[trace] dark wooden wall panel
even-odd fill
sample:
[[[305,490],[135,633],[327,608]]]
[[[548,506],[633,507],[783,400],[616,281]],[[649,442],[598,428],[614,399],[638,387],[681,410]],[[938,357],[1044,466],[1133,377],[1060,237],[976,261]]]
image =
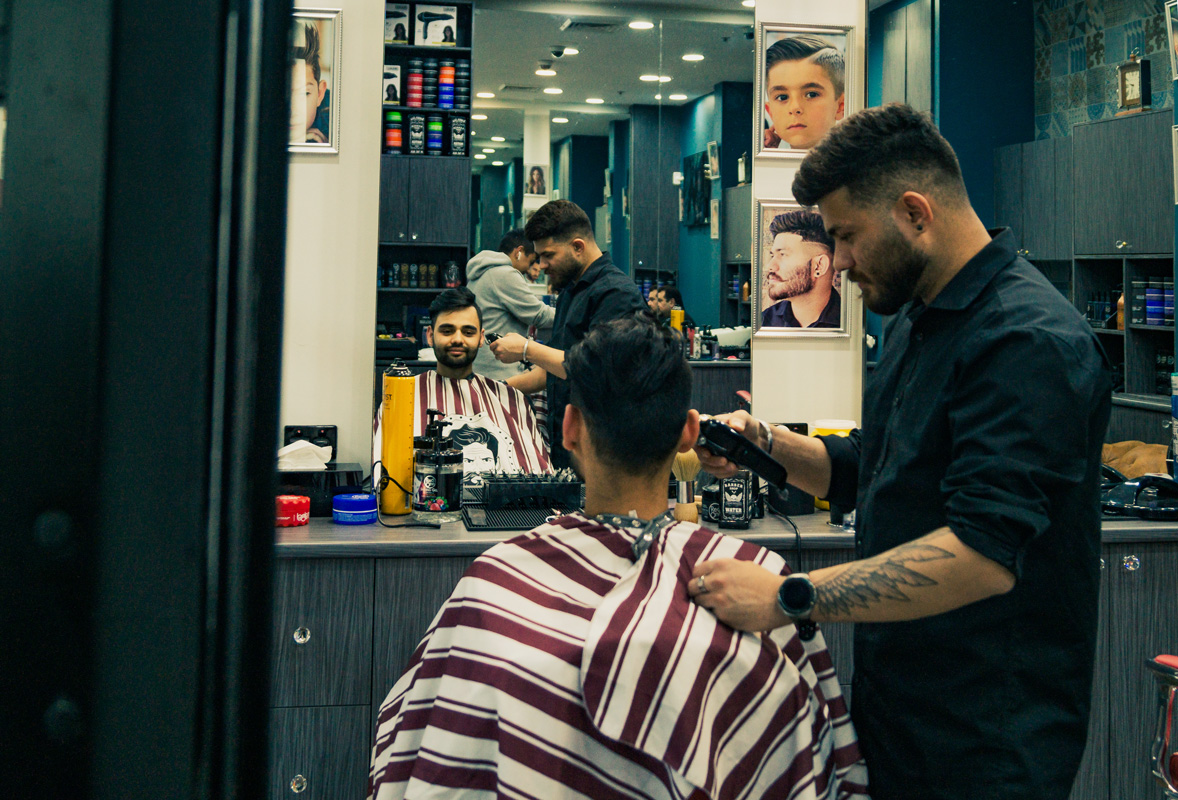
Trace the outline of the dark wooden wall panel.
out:
[[[1108,579],[1107,548],[1102,548],[1106,566],[1101,572],[1098,631],[1088,736],[1084,755],[1069,800],[1108,800],[1109,794],[1108,758],[1109,716],[1109,688],[1107,667],[1109,655]]]
[[[737,409],[739,400],[735,393],[739,390],[751,391],[751,366],[747,365],[739,367],[713,367],[692,365],[692,406],[702,414],[714,415],[733,411]]]
[[[373,738],[369,730],[369,706],[346,706],[272,709],[270,720],[270,769],[268,799],[275,800],[297,797],[301,800],[358,800],[367,797],[368,768]],[[296,791],[298,784],[291,786],[297,775],[302,777],[305,788]]]
[[[1030,258],[1057,258],[1051,251],[1055,236],[1056,222],[1051,213],[1054,207],[1054,165],[1055,147],[1051,141],[1027,142],[1020,146],[1022,159],[1021,177],[1022,187],[1021,240],[1024,248],[1031,252]]]
[[[1054,200],[1052,214],[1054,221],[1054,240],[1051,247],[1051,258],[1070,259],[1072,255],[1072,245],[1074,212],[1072,150],[1072,141],[1070,137],[1050,140],[1054,146]]]
[[[470,214],[471,184],[470,161],[463,158],[436,158],[432,159],[412,159],[410,165],[409,196],[403,201],[408,203],[409,242],[419,244],[448,244],[465,247],[469,239],[468,227]]]
[[[1140,441],[1150,444],[1169,444],[1171,439],[1170,426],[1170,414],[1166,412],[1114,405],[1112,411],[1105,442]]]
[[[380,160],[378,239],[379,243],[405,243],[408,239],[408,180],[409,176],[408,163],[404,158],[393,156],[382,156]]]

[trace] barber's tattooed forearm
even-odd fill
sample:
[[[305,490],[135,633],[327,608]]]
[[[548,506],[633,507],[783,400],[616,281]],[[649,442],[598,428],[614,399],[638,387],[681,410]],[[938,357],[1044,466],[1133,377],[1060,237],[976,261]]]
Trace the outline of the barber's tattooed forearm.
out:
[[[833,618],[848,615],[856,609],[865,609],[884,601],[910,602],[906,589],[936,586],[938,582],[917,570],[912,565],[955,558],[954,554],[944,549],[917,541],[898,547],[879,556],[852,565],[816,587],[815,612]]]

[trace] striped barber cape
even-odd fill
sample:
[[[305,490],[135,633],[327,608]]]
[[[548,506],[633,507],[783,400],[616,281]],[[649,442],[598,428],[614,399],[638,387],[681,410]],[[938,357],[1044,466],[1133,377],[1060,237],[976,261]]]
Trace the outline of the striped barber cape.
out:
[[[783,559],[767,550],[689,523],[676,523],[662,531],[644,555],[636,559],[632,547],[638,533],[573,514],[496,546],[475,561],[442,608],[379,712],[370,772],[370,799],[402,798],[569,798],[666,800],[740,798],[866,798],[866,770],[822,633],[803,643],[791,625],[763,635],[735,632],[690,600],[686,589],[695,562],[722,556],[750,560],[776,572],[787,572]]]

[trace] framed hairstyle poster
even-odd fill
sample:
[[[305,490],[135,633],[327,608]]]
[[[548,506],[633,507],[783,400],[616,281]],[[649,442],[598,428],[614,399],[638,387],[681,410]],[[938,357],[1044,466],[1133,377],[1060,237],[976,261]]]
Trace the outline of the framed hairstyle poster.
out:
[[[299,9],[292,12],[290,136],[288,150],[293,152],[339,154],[339,112],[338,105],[342,43],[341,10]]]
[[[758,28],[757,107],[754,112],[754,154],[802,158],[836,123],[857,110],[858,87],[854,83],[857,70],[854,62],[853,27],[817,26],[761,23]]]
[[[1178,0],[1168,0],[1165,6],[1168,48],[1172,70],[1171,75],[1171,80],[1178,80]]]
[[[529,195],[547,198],[549,193],[547,186],[547,181],[548,165],[529,165],[525,166],[525,179],[524,194]]]
[[[755,290],[752,294],[754,328],[757,336],[812,337],[848,336],[847,310],[840,273],[833,268],[833,244],[818,213],[789,200],[758,200],[756,213]]]

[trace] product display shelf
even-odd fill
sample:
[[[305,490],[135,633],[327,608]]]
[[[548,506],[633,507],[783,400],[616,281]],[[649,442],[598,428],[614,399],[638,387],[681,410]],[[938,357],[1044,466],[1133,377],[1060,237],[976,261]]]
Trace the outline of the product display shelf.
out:
[[[744,261],[723,263],[721,289],[723,300],[721,308],[720,325],[726,327],[737,327],[751,324],[752,305],[751,298],[754,290],[751,274],[752,262]],[[744,298],[743,288],[746,283],[750,285],[748,299]],[[734,280],[738,288],[734,292],[733,287]]]

